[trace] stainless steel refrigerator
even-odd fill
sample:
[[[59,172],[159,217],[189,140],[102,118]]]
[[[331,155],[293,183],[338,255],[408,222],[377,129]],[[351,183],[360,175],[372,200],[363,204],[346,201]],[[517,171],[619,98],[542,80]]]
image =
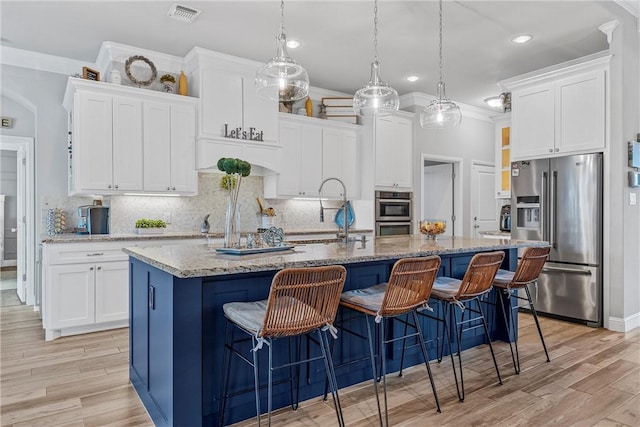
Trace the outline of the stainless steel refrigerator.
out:
[[[548,241],[552,247],[550,256],[536,286],[529,285],[536,311],[580,321],[592,326],[602,326],[602,153],[554,158],[513,162],[511,166],[512,188],[512,220],[511,237],[515,239],[538,240]]]

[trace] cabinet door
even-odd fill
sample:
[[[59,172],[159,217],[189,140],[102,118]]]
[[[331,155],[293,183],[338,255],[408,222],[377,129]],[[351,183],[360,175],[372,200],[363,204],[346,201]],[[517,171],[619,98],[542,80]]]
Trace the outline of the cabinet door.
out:
[[[50,319],[49,328],[54,329],[93,324],[95,317],[95,308],[94,301],[95,297],[94,278],[95,266],[91,264],[73,264],[65,265],[51,266],[47,294],[50,299],[47,312]]]
[[[511,147],[510,143],[511,137],[511,128],[508,120],[497,121],[495,128],[495,185],[497,198],[510,198],[511,176],[510,160],[511,158]]]
[[[554,83],[548,83],[529,88],[513,91],[512,96],[512,119],[511,152],[512,160],[519,160],[548,155],[554,152],[555,138]]]
[[[276,143],[278,135],[278,124],[279,116],[278,105],[277,101],[268,100],[258,97],[254,82],[254,77],[243,77],[243,121],[244,129],[248,132],[252,126],[258,132],[264,132],[263,139],[266,142]]]
[[[145,191],[166,191],[171,190],[171,179],[170,175],[171,165],[171,120],[170,107],[168,104],[156,103],[144,103],[143,109],[144,135],[143,141],[144,153],[143,169],[144,173],[144,182],[143,187]]]
[[[596,150],[605,148],[605,73],[603,69],[595,72],[587,73],[559,80],[556,84],[556,130],[555,139],[556,143],[555,152],[567,153],[585,150]]]
[[[322,129],[317,126],[308,126],[304,125],[301,127],[300,150],[300,169],[299,180],[300,184],[299,191],[301,196],[309,196],[316,197],[322,180],[323,150],[323,142]],[[282,169],[288,168],[288,163],[286,159]]]
[[[171,106],[171,144],[170,148],[171,168],[171,185],[173,190],[183,193],[197,193],[197,173],[195,169],[195,111],[193,107],[189,106],[174,106]]]
[[[121,320],[128,320],[129,312],[129,263],[126,261],[116,262],[100,263],[95,266],[95,319],[96,323]]]
[[[112,98],[108,95],[80,92],[76,92],[74,106],[74,120],[76,132],[73,139],[75,186],[77,190],[94,190],[103,192],[112,188]]]
[[[301,165],[300,161],[301,157],[300,151],[301,147],[301,125],[293,123],[283,122],[279,125],[280,131],[280,142],[282,145],[282,150],[281,155],[284,160],[285,165],[281,170],[277,179],[277,195],[283,195],[298,196],[300,191],[300,177]]]
[[[377,117],[375,134],[376,134],[375,150],[376,154],[375,159],[376,186],[412,189],[413,141],[413,137],[412,120],[399,116]]]
[[[347,191],[347,195],[350,199],[359,196],[359,190],[357,170],[357,137],[355,131],[348,131],[332,129],[323,129],[322,158],[322,178],[325,179],[331,177],[339,178],[345,185]],[[343,197],[343,187],[337,182],[331,181],[326,183],[323,189],[323,195],[329,197]]]
[[[243,100],[243,79],[240,75],[215,69],[202,69],[201,74],[201,89],[200,94],[201,106],[199,115],[200,136],[207,137],[219,138],[224,136],[224,127],[226,123],[229,129],[243,126],[242,104]]]
[[[143,149],[142,130],[142,102],[132,98],[115,96],[113,100],[113,177],[113,189],[130,191],[135,190],[142,190],[143,177],[142,164]]]

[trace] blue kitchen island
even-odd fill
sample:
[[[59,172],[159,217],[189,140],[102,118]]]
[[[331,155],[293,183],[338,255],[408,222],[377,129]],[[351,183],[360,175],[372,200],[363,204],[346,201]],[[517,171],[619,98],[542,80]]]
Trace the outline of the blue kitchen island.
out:
[[[444,238],[435,241],[416,236],[381,237],[365,242],[356,242],[348,246],[338,243],[298,245],[286,251],[251,255],[227,255],[216,252],[216,245],[192,244],[125,248],[130,257],[130,380],[156,425],[195,426],[217,426],[221,392],[220,387],[223,370],[223,349],[225,322],[222,307],[226,302],[266,300],[273,275],[282,268],[343,264],[348,271],[344,290],[367,287],[387,280],[394,262],[399,258],[438,254],[443,258],[439,275],[462,278],[472,256],[479,252],[503,250],[506,255],[502,268],[516,270],[518,248],[545,243],[511,240]],[[371,379],[370,361],[366,360],[347,364],[368,355],[368,342],[340,332],[333,344],[333,357],[336,365],[345,364],[336,370],[339,388]],[[255,416],[252,369],[235,357],[231,370],[230,391],[248,390],[228,400],[226,422],[230,423]],[[321,395],[324,389],[324,368],[319,361],[303,366],[299,373],[300,401]],[[273,389],[274,409],[290,404],[290,369],[274,372],[274,382],[284,380]],[[366,336],[365,322],[346,310],[339,310],[337,321],[350,329]],[[487,314],[493,339],[506,339],[506,328],[501,316],[494,316],[494,307],[487,304]],[[318,347],[305,340],[291,339],[293,351],[316,353]],[[399,369],[399,351],[386,351],[388,373]],[[484,336],[480,331],[462,340],[462,346],[467,348],[484,343]],[[274,360],[288,360],[290,348],[285,341],[274,350]],[[436,321],[423,317],[423,329],[431,338],[436,336]],[[412,348],[405,357],[405,367],[421,362],[416,348]],[[261,366],[266,366],[266,350],[260,353]],[[388,334],[400,327],[390,323]],[[435,358],[435,348],[429,348],[431,359]],[[266,391],[262,407],[266,408]],[[247,357],[250,349],[250,340],[247,344]]]

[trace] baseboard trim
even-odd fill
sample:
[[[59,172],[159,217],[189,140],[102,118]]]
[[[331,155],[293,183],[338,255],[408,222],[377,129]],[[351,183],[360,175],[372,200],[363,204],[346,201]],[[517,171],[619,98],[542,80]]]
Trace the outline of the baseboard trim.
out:
[[[609,330],[617,332],[628,332],[636,328],[640,327],[640,312],[624,318],[609,317],[608,328]]]

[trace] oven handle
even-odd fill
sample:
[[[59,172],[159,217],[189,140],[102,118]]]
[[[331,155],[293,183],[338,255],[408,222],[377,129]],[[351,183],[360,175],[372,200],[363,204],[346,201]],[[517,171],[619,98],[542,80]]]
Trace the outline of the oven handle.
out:
[[[412,202],[412,200],[410,199],[376,199],[378,203],[381,202],[404,202],[408,204]]]

